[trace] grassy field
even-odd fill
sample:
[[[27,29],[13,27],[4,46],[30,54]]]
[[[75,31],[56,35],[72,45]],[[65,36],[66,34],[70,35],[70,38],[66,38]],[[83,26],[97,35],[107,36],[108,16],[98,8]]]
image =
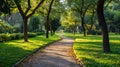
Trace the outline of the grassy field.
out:
[[[93,35],[95,36],[91,35],[87,36],[88,37],[83,37],[83,35],[79,34],[78,34],[74,36],[73,34],[68,34],[68,33],[64,35],[72,38],[76,38],[75,39],[74,47],[73,47],[77,56],[86,66],[87,67],[120,67],[120,35],[110,34],[110,43],[112,52],[110,53],[104,53],[102,49],[102,37],[99,35]]]
[[[57,40],[60,39],[58,36],[53,36],[48,39],[44,38],[46,37],[42,35],[41,36],[37,36],[32,38],[29,38],[29,42],[25,43],[24,44],[23,39],[19,40],[15,40],[7,42],[0,43],[0,67],[10,67],[18,61],[24,57],[32,52],[36,49],[42,46],[44,46],[44,45]]]

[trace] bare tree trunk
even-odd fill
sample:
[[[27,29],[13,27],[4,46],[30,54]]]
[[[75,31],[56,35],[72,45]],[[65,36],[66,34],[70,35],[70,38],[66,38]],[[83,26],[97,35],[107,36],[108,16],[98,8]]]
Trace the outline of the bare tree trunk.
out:
[[[49,20],[50,13],[52,8],[52,3],[53,5],[54,0],[51,0],[51,1],[48,12],[47,16],[46,29],[46,38],[49,38],[49,27],[51,32],[52,32],[51,28],[52,30]]]
[[[22,20],[21,26],[19,27],[21,27],[20,32],[23,33],[23,22]]]
[[[46,38],[49,38],[49,19],[48,18],[50,17],[47,17],[46,28]]]
[[[29,19],[25,18],[24,17],[23,23],[24,21],[23,26],[24,37],[24,41],[27,42],[28,42],[28,38],[27,31],[27,20]]]
[[[87,34],[85,27],[84,19],[85,18],[81,17],[81,22],[83,23],[81,23],[83,30],[85,38]]]
[[[104,10],[103,12],[104,4],[105,0],[99,0],[97,4],[97,13],[99,24],[100,24],[103,35],[103,51],[106,52],[110,52],[111,50],[110,49],[109,38],[107,26],[104,16]]]

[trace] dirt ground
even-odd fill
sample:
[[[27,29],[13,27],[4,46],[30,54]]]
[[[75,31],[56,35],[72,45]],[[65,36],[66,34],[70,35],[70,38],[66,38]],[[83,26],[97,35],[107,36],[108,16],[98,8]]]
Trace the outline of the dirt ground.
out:
[[[62,37],[63,39],[59,41],[52,44],[51,44],[44,49],[38,51],[28,58],[19,64],[18,65],[17,67],[80,67],[76,62],[73,56],[72,51],[72,47],[74,40],[69,38],[63,37]]]

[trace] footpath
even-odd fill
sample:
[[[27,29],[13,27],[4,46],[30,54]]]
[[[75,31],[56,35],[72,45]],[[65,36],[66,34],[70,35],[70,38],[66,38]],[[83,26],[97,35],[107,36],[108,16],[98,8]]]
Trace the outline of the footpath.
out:
[[[51,44],[45,48],[41,50],[39,50],[31,56],[16,66],[19,67],[80,67],[76,62],[73,56],[73,50],[72,48],[74,41],[73,39],[68,38],[61,36],[63,39],[54,43]]]

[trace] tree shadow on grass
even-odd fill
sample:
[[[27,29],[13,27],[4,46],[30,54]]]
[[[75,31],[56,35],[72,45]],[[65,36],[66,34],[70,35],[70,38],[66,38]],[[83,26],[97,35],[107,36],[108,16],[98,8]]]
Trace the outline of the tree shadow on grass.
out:
[[[1,47],[0,45],[0,67],[10,67],[14,64],[19,60],[23,58],[25,56],[31,53],[31,50],[26,50],[22,48],[14,46],[13,44],[6,44],[2,43],[2,45],[0,42]]]
[[[118,60],[120,57],[120,45],[116,44],[115,46],[115,43],[111,43],[112,51],[113,52],[108,53],[104,53],[102,50],[102,43],[100,42],[76,42],[75,45],[75,47],[74,47],[76,51],[77,53],[78,51],[78,55],[82,55],[81,54],[87,57],[83,58],[82,56],[83,62],[85,61],[86,65],[88,65],[88,67],[90,66],[99,67],[112,67],[110,66],[118,67],[120,65],[120,61]],[[108,62],[113,62],[111,64]],[[93,59],[90,59],[91,58]],[[101,61],[98,61],[99,60]]]

